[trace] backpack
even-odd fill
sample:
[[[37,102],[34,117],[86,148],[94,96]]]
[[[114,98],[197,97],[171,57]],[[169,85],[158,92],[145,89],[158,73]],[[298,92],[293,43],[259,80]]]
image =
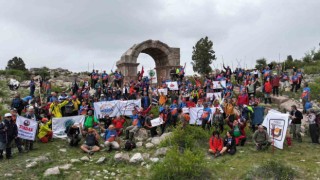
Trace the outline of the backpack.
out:
[[[265,86],[265,92],[267,93],[271,93],[272,92],[272,88],[271,83],[266,83]]]
[[[132,141],[128,140],[129,141],[126,141],[124,149],[127,151],[131,151],[132,149],[136,148],[136,144]]]
[[[12,103],[14,108],[19,109],[21,104],[21,100],[17,98],[13,99],[13,102]]]
[[[74,109],[74,104],[71,102],[69,102],[65,107],[65,113],[68,114],[72,114],[72,113]]]

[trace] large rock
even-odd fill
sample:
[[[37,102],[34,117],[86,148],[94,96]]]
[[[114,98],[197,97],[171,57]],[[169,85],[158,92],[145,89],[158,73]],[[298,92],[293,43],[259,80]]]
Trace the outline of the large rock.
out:
[[[133,155],[130,160],[131,163],[136,163],[144,161],[144,160],[141,153],[137,153]]]
[[[59,166],[59,169],[64,170],[69,170],[72,166],[72,164],[67,164]]]
[[[166,154],[168,150],[168,148],[164,147],[162,148],[157,149],[154,155],[155,157],[162,156],[166,155]]]
[[[61,174],[60,173],[59,167],[58,166],[56,167],[50,168],[45,171],[44,176],[57,175]]]
[[[26,165],[26,168],[33,168],[37,166],[38,164],[38,163],[33,161],[33,162],[30,163]]]
[[[149,159],[150,158],[150,154],[148,153],[143,153],[142,156],[145,161]]]
[[[160,137],[154,137],[151,139],[151,143],[155,145],[159,145],[161,141],[160,142]]]
[[[70,162],[73,163],[77,163],[82,162],[78,159],[71,159]]]
[[[154,144],[150,143],[148,143],[144,146],[148,149],[150,149],[154,147]]]
[[[172,137],[172,132],[167,132],[169,133],[165,133],[160,136],[160,142],[170,137],[171,135]]]
[[[150,161],[155,163],[159,161],[159,158],[150,158]]]
[[[127,153],[121,153],[123,152],[115,154],[114,158],[116,162],[117,161],[120,161],[129,162],[130,160],[129,154]]]
[[[84,156],[79,160],[86,162],[90,161],[89,157],[85,156]]]
[[[279,97],[275,96],[271,96],[272,102],[273,103],[280,105],[281,104],[289,100],[289,98],[288,97],[280,96]]]
[[[103,157],[100,157],[96,163],[98,164],[102,164],[105,160],[107,158]]]
[[[41,163],[45,162],[49,162],[50,161],[48,157],[46,156],[40,156],[33,159],[34,162],[43,162]]]
[[[285,102],[280,105],[280,108],[281,110],[284,109],[287,111],[291,111],[291,106],[293,105],[297,105],[295,106],[299,107],[299,105],[296,101],[290,100],[289,100]]]
[[[148,139],[148,131],[146,129],[142,128],[140,129],[139,130],[135,135],[134,139],[137,141],[143,141]]]
[[[143,142],[137,142],[136,145],[137,149],[138,148],[143,146]]]

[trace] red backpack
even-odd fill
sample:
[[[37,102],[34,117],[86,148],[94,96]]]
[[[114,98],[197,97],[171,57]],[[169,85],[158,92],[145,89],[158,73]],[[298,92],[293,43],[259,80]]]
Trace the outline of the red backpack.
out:
[[[266,82],[268,83],[265,83],[265,92],[267,93],[271,93],[272,91],[272,86],[270,82]]]

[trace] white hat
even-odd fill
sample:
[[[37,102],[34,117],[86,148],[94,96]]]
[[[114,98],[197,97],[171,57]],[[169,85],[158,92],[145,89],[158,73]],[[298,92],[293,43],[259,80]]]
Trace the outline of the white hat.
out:
[[[3,116],[6,117],[12,117],[12,114],[11,113],[7,113]]]

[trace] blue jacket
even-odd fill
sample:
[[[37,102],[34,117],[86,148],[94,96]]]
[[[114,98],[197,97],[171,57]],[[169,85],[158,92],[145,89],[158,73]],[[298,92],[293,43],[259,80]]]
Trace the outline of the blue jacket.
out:
[[[108,139],[113,136],[116,137],[117,135],[117,134],[116,130],[107,130],[105,134],[105,140],[109,140]]]

